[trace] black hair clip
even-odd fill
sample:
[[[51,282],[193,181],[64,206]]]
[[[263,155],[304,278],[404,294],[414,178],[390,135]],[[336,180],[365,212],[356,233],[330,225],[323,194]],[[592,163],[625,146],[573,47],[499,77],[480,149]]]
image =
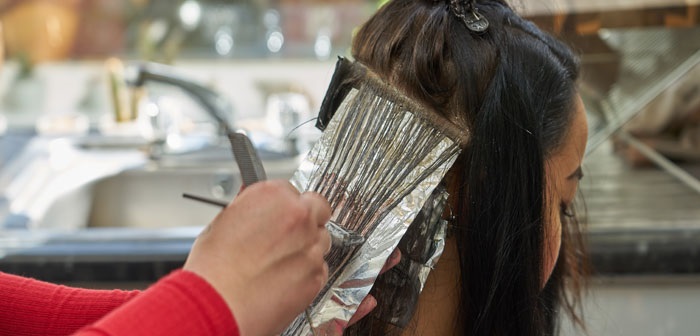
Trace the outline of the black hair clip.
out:
[[[472,5],[469,11],[468,17],[463,18],[464,22],[471,31],[478,33],[482,33],[486,31],[489,27],[489,23],[487,19],[483,16],[479,14],[478,10],[472,3]]]
[[[489,28],[489,22],[484,16],[479,13],[474,0],[450,0],[450,7],[455,15],[463,21],[468,29],[479,34],[483,33]]]
[[[332,77],[325,95],[323,99],[315,127],[323,132],[341,103],[352,88],[350,79],[352,70],[352,62],[343,57],[338,57],[336,64],[335,70]]]

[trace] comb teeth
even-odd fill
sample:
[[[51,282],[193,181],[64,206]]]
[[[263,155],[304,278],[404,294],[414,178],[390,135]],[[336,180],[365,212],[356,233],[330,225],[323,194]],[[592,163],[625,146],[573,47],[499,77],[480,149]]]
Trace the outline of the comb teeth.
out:
[[[262,163],[257,153],[250,140],[243,131],[229,133],[228,135],[234,158],[238,166],[239,170],[244,186],[248,186],[254,183],[268,179],[267,178]]]

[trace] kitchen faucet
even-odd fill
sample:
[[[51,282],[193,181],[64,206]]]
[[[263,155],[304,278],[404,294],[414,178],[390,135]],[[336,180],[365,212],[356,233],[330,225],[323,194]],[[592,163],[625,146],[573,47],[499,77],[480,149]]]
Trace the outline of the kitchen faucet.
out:
[[[150,81],[172,85],[179,88],[189,95],[196,101],[201,104],[206,112],[215,120],[218,125],[218,130],[220,135],[225,135],[231,133],[232,127],[230,120],[232,113],[232,108],[230,103],[218,93],[176,73],[175,69],[169,66],[155,63],[140,63],[136,68],[135,78],[127,79],[127,84],[136,87],[141,87]]]
[[[237,131],[232,122],[233,116],[233,110],[230,102],[220,94],[198,83],[179,74],[173,67],[157,63],[143,62],[133,67],[134,71],[127,71],[126,82],[133,87],[143,87],[148,82],[154,82],[171,85],[180,89],[191,97],[202,106],[205,111],[218,125],[218,136],[227,137]],[[286,158],[300,154],[296,147],[296,139],[286,137],[281,141],[268,137],[262,140],[263,146],[255,146],[260,155],[267,158]],[[299,118],[297,109],[298,101],[293,99],[288,102],[285,95],[281,95],[274,107],[278,110],[276,115],[288,118]],[[154,157],[160,156],[160,153],[156,150]],[[275,122],[281,124],[281,119]],[[283,146],[278,143],[284,142]]]

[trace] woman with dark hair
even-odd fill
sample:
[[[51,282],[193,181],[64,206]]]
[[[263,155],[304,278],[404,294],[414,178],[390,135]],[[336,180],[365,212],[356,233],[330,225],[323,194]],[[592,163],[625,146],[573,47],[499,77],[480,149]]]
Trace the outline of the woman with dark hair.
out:
[[[581,163],[587,138],[586,114],[576,89],[578,60],[566,46],[519,16],[502,0],[391,0],[361,27],[354,39],[352,51],[354,58],[408,96],[468,131],[472,139],[446,177],[452,218],[445,251],[426,283],[411,321],[405,326],[394,326],[382,319],[384,308],[404,304],[401,297],[386,296],[380,276],[372,293],[380,305],[368,317],[346,331],[346,335],[551,335],[556,333],[557,314],[562,308],[580,323],[577,312],[585,264],[581,233],[571,208],[581,174]]]

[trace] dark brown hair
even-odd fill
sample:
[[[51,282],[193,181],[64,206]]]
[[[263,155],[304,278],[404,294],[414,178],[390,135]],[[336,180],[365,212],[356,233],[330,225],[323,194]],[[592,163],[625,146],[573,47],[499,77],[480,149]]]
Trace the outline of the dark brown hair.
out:
[[[563,223],[562,246],[555,270],[543,289],[542,285],[546,211],[556,211],[545,207],[546,191],[545,161],[562,145],[573,118],[579,63],[568,47],[519,16],[503,0],[476,1],[476,8],[491,24],[485,33],[473,33],[450,9],[449,1],[417,0],[391,0],[361,27],[353,41],[353,57],[403,92],[469,132],[472,138],[448,176],[451,202],[456,218],[453,231],[460,259],[460,299],[459,324],[462,329],[453,334],[478,335],[550,335],[556,332],[557,314],[561,306],[579,321],[576,312],[582,284],[583,246],[578,222]],[[375,313],[346,331],[346,335],[386,335],[389,331]],[[400,304],[401,298],[381,297],[381,288],[374,288],[380,306]]]

